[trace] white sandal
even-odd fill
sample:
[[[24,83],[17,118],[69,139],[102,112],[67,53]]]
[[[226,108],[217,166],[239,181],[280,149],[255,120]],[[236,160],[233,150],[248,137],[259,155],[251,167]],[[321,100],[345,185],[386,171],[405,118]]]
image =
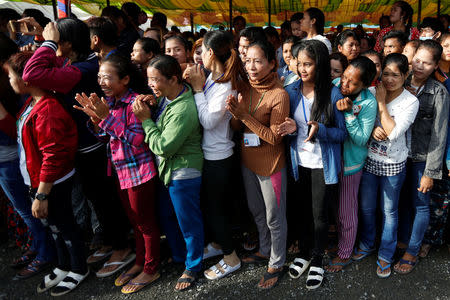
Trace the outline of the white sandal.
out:
[[[38,286],[37,289],[37,293],[42,293],[46,291],[55,286],[66,277],[69,272],[68,271],[64,271],[57,268],[55,268],[49,273],[51,274],[46,275],[42,281]]]
[[[241,262],[235,266],[232,267],[225,263],[223,259],[221,260],[220,260],[218,264],[219,264],[221,268],[224,272],[222,272],[219,268],[214,265],[213,266],[204,272],[205,277],[210,280],[215,280],[220,279],[228,275],[237,270],[241,267]],[[207,274],[208,270],[213,271],[216,275],[217,276],[213,277]]]
[[[99,272],[100,270],[96,273],[96,276],[99,278],[103,278],[108,277],[116,273],[129,264],[133,261],[136,257],[135,253],[130,253],[123,261],[111,262],[107,262],[103,265],[102,269],[106,267],[111,266],[118,265],[118,267],[110,272],[102,273]]]
[[[205,260],[209,258],[221,255],[223,255],[223,251],[221,249],[217,249],[213,247],[211,243],[209,243],[206,248],[207,252],[204,251],[203,260]]]
[[[66,294],[70,292],[76,288],[84,279],[88,277],[89,273],[90,273],[88,268],[88,271],[84,274],[78,274],[73,272],[69,272],[65,278],[57,284],[55,288],[51,291],[51,296],[61,296]]]
[[[324,271],[324,269],[323,268],[311,266],[309,272],[308,271],[308,276],[306,282],[306,288],[309,290],[317,289],[322,283],[324,276],[323,277]],[[318,282],[320,283],[313,285],[308,285],[308,282],[312,280],[320,281]]]
[[[295,258],[293,262],[289,267],[289,276],[294,279],[298,279],[306,270],[309,266],[311,261],[308,261],[304,259],[300,258]]]

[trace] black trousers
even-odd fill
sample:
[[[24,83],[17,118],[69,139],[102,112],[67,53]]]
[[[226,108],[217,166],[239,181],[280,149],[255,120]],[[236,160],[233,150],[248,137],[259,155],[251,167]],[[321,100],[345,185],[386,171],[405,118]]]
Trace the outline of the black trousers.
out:
[[[112,246],[114,250],[124,249],[128,247],[127,236],[131,227],[117,192],[116,179],[116,175],[112,176],[107,176],[108,162],[107,163],[106,145],[87,153],[78,153],[76,161],[76,169],[79,173],[84,195],[92,202],[96,214],[103,229],[104,239],[104,245]]]
[[[325,249],[327,245],[328,235],[328,207],[330,200],[330,193],[334,190],[332,185],[326,185],[324,178],[323,169],[310,169],[299,166],[299,181],[293,185],[294,192],[299,203],[299,209],[297,213],[299,240],[300,257],[308,260],[312,258],[312,265],[317,266],[322,266],[322,260]]]
[[[229,193],[227,193],[230,186],[234,157],[232,156],[222,160],[204,160],[202,180],[202,188],[201,201],[206,224],[205,229],[207,230],[206,235],[211,241],[218,243],[221,247],[225,255],[230,255],[234,250],[232,235],[231,213],[234,207],[232,202],[228,197]]]
[[[48,214],[47,218],[42,220],[43,224],[50,228],[56,246],[58,262],[57,267],[62,270],[74,272],[80,274],[86,274],[87,268],[84,244],[81,232],[78,225],[75,220],[72,207],[71,196],[73,181],[73,177],[53,186],[48,198]],[[30,194],[33,200],[37,189],[33,189]]]

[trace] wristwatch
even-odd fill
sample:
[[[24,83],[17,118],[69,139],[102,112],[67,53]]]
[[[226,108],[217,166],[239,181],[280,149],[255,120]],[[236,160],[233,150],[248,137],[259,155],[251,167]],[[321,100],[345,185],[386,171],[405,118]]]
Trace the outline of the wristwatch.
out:
[[[48,195],[46,194],[40,193],[36,193],[35,198],[36,199],[40,201],[43,201],[48,200]]]

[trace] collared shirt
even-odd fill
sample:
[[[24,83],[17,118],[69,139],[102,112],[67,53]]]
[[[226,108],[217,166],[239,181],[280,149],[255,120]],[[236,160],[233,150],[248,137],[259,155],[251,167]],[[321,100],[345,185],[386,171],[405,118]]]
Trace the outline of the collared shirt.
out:
[[[146,143],[144,143],[144,132],[141,122],[137,119],[132,110],[132,104],[137,94],[130,90],[121,98],[117,102],[113,96],[106,99],[110,108],[110,112],[106,119],[100,122],[99,126],[102,130],[97,135],[101,136],[110,135],[110,145],[112,158],[119,180],[121,189],[127,189],[144,183],[150,180],[157,174],[151,151]]]

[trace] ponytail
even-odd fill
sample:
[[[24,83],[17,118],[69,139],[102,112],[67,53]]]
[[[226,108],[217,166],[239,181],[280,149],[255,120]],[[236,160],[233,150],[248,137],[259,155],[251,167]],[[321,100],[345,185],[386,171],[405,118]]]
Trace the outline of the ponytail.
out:
[[[210,31],[205,34],[203,41],[206,49],[213,49],[215,59],[222,63],[225,69],[224,74],[220,79],[215,81],[219,83],[225,83],[231,81],[232,89],[240,91],[249,86],[248,78],[237,52],[233,47],[233,36],[229,32],[221,31]]]
[[[225,70],[224,75],[225,76],[215,81],[219,83],[223,83],[231,81],[232,89],[240,91],[249,85],[247,76],[238,54],[235,49],[231,49],[231,55],[226,61],[224,65]]]

